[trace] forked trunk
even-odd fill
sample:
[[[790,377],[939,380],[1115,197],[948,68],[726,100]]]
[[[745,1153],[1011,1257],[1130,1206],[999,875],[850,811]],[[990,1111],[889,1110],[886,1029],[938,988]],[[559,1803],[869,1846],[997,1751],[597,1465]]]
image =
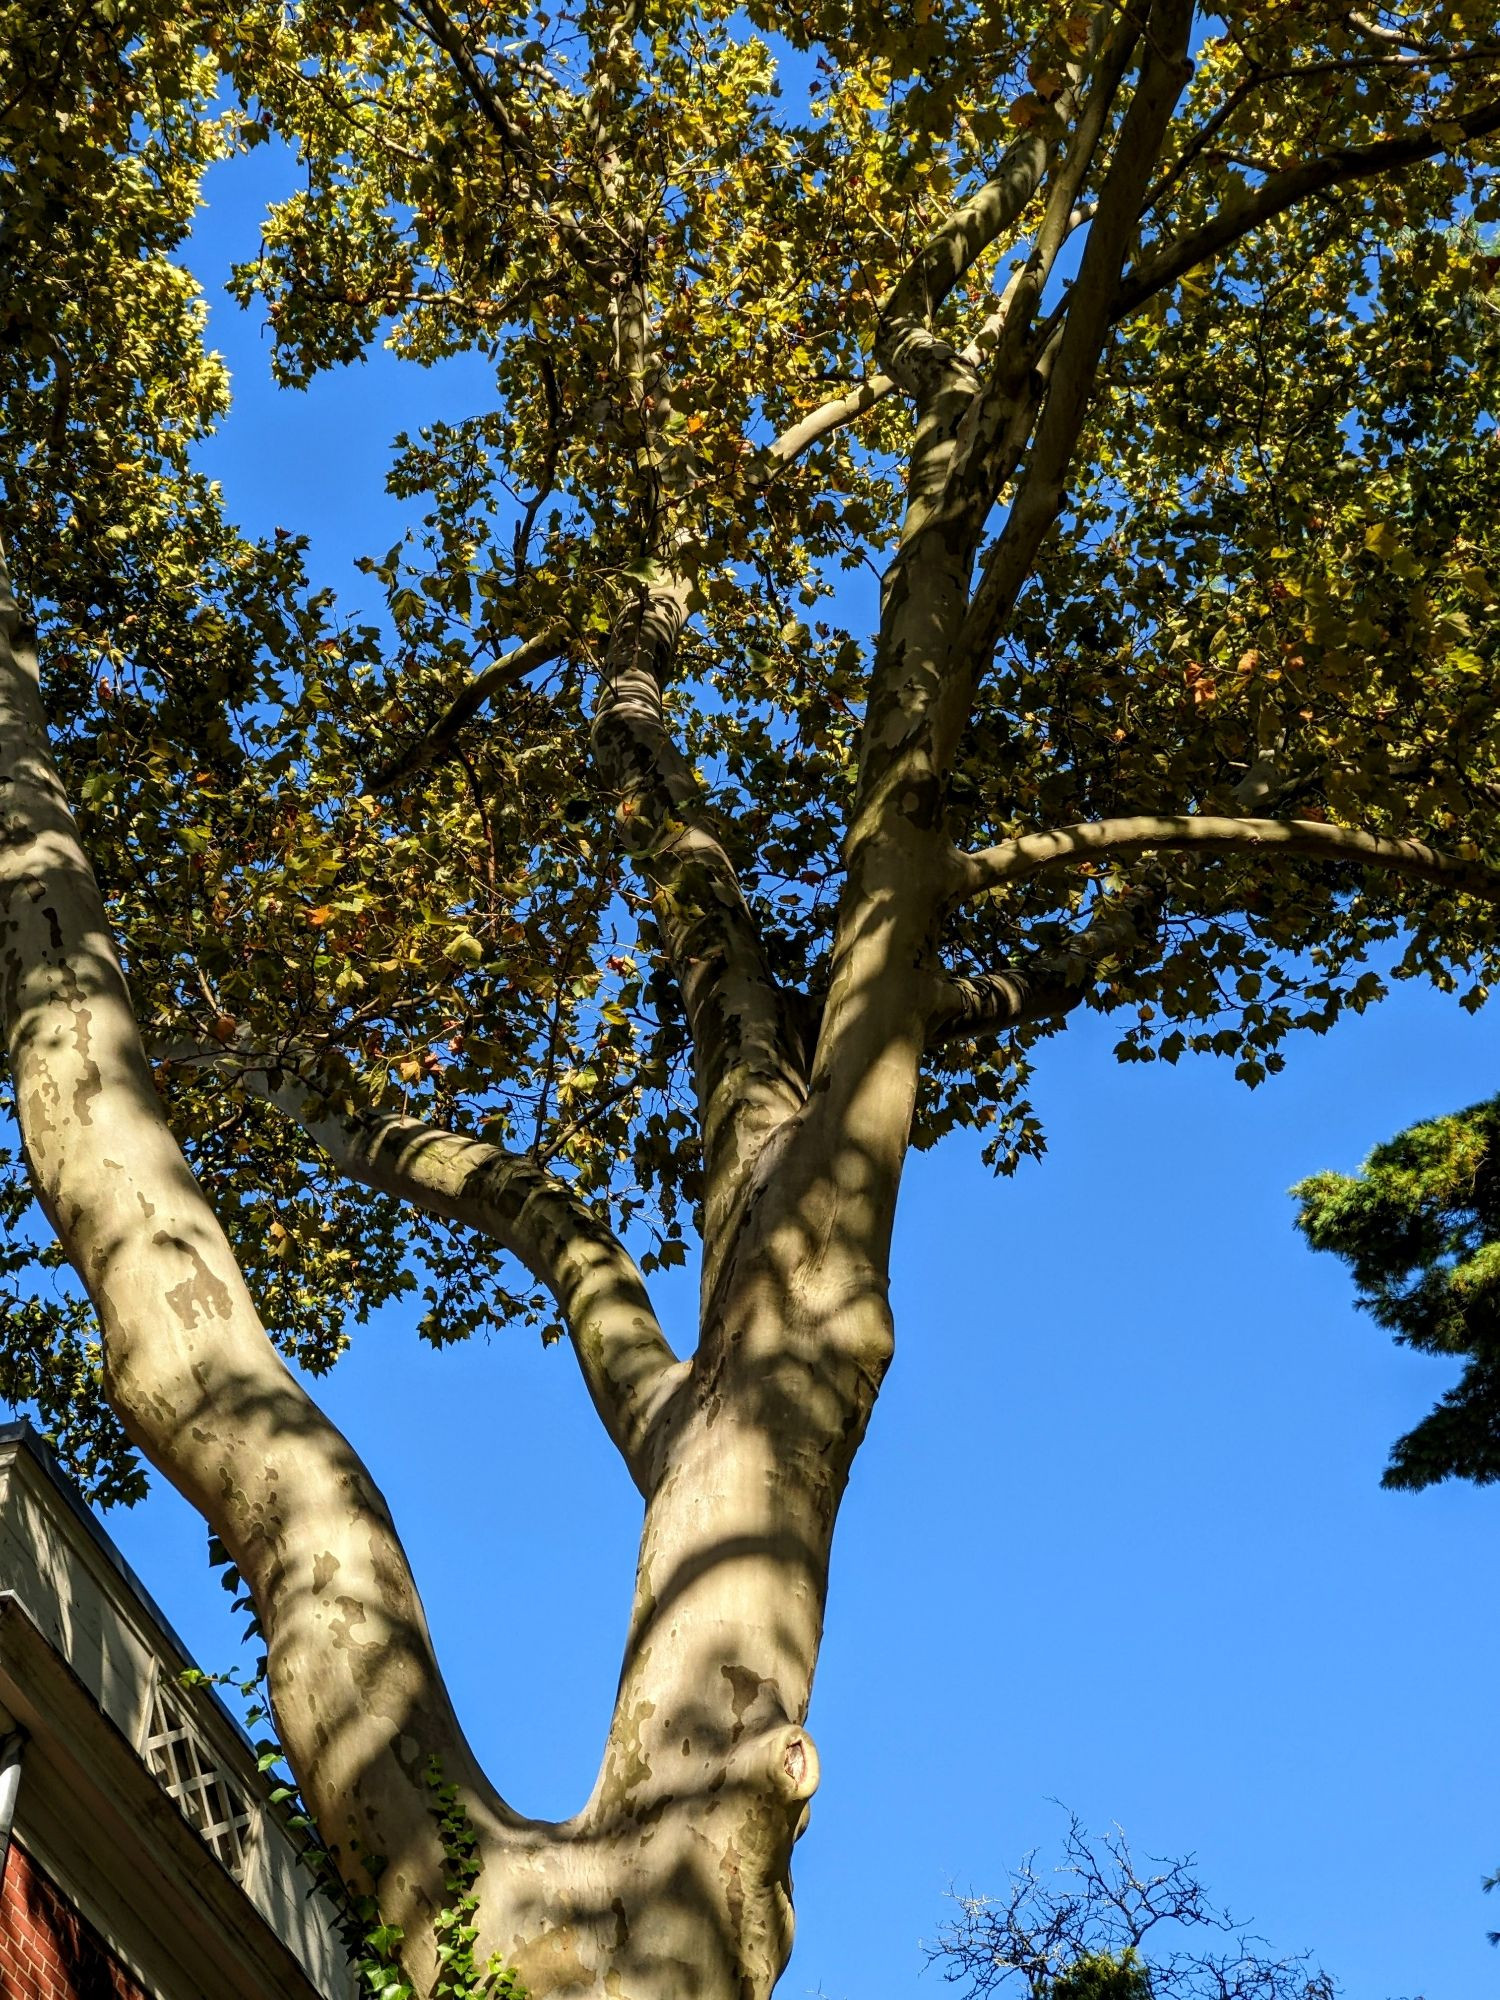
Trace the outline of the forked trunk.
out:
[[[819,1646],[835,1513],[891,1351],[884,1264],[897,1175],[880,1162],[879,1134],[908,1117],[914,1057],[879,1021],[853,1090],[824,1089],[763,1144],[713,1240],[702,1336],[691,1364],[673,1362],[622,1250],[532,1166],[438,1133],[412,1137],[399,1119],[363,1160],[366,1178],[405,1174],[420,1201],[449,1214],[476,1200],[526,1255],[552,1264],[585,1375],[647,1499],[633,1616],[614,1716],[595,1793],[575,1820],[553,1827],[514,1815],[475,1766],[438,1675],[416,1591],[382,1497],[349,1445],[316,1409],[271,1346],[224,1237],[172,1138],[154,1091],[101,900],[52,762],[31,653],[15,607],[0,588],[0,1001],[21,1126],[37,1190],[100,1313],[109,1396],[134,1438],[217,1530],[250,1585],[266,1636],[274,1712],[289,1759],[342,1875],[404,1933],[403,1962],[420,1993],[434,1989],[444,1911],[456,1903],[426,1780],[434,1767],[453,1785],[476,1842],[478,1952],[515,1966],[535,2000],[766,2000],[791,1945],[790,1856],[817,1782],[817,1755],[803,1728]]]
[[[831,1537],[839,1501],[889,1353],[890,1329],[882,1289],[835,1281],[828,1264],[788,1269],[774,1240],[733,1277],[663,1433],[659,1478],[646,1510],[632,1619],[613,1721],[594,1795],[574,1821],[503,1834],[478,1883],[483,1944],[517,1967],[535,2000],[766,2000],[785,1965],[792,1943],[791,1856],[818,1781],[818,1754],[804,1726],[822,1627]],[[840,1323],[831,1333],[824,1317],[832,1300]]]

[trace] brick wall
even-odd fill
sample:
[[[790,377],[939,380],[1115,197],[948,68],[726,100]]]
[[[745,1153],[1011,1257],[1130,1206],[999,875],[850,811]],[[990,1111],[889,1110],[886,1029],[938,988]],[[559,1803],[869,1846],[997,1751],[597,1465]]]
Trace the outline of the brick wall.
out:
[[[151,1996],[116,1962],[103,1941],[19,1844],[12,1842],[0,1891],[0,2000],[151,2000]]]

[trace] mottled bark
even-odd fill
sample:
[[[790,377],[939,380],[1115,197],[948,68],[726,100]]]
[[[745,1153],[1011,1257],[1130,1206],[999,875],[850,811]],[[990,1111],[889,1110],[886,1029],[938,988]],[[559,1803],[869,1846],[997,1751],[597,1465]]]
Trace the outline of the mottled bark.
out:
[[[1382,836],[1321,821],[1181,814],[1129,816],[1027,834],[989,849],[956,858],[956,894],[975,895],[1027,878],[1050,866],[1150,850],[1181,850],[1247,856],[1289,854],[1383,870],[1491,899],[1500,893],[1500,873],[1479,861],[1444,855],[1419,841]]]
[[[867,1212],[856,1187],[851,1223],[841,1176],[820,1135],[790,1125],[774,1201],[757,1187],[690,1372],[673,1363],[630,1264],[600,1232],[561,1223],[569,1195],[523,1163],[494,1161],[491,1148],[381,1120],[377,1130],[311,1113],[288,1078],[268,1086],[350,1172],[506,1236],[558,1288],[580,1320],[612,1327],[611,1394],[637,1416],[615,1425],[649,1496],[629,1649],[598,1785],[581,1815],[555,1828],[517,1820],[476,1771],[447,1703],[412,1582],[382,1498],[347,1443],[320,1414],[271,1348],[221,1231],[164,1123],[100,899],[50,757],[35,671],[8,596],[0,616],[0,988],[21,1126],[37,1188],[98,1309],[105,1344],[108,1393],[136,1440],[213,1525],[244,1573],[266,1631],[278,1728],[319,1823],[352,1882],[379,1862],[382,1909],[407,1930],[415,1977],[429,1977],[432,1915],[441,1904],[441,1861],[422,1776],[431,1757],[457,1782],[480,1837],[482,1942],[518,1966],[535,1995],[768,1995],[790,1948],[790,1851],[817,1780],[817,1757],[803,1726],[818,1649],[834,1513],[890,1347],[883,1284],[850,1283],[851,1255]]]
[[[50,754],[33,650],[0,569],[0,1007],[25,1154],[40,1201],[96,1307],[103,1338],[106,1392],[134,1440],[219,1534],[252,1591],[267,1641],[276,1719],[318,1823],[352,1882],[370,1881],[369,1864],[384,1862],[381,1892],[393,1918],[420,1937],[441,1885],[441,1856],[421,1777],[430,1757],[466,1788],[477,1822],[488,1830],[506,1816],[474,1766],[437,1671],[421,1606],[384,1499],[351,1447],[310,1400],[271,1346],[222,1232],[169,1131],[152,1081],[103,906]]]
[[[685,614],[686,586],[668,576],[623,609],[610,635],[593,726],[593,747],[598,769],[618,796],[617,823],[623,843],[647,883],[692,1040],[704,1173],[704,1285],[710,1291],[751,1171],[766,1139],[804,1101],[805,1077],[792,1013],[766,960],[758,930],[731,862],[704,806],[700,783],[671,733],[665,698]]]
[[[553,1295],[567,1327],[586,1384],[602,1421],[644,1494],[651,1489],[665,1405],[683,1381],[684,1369],[665,1340],[638,1266],[611,1229],[566,1182],[537,1165],[531,1158],[394,1113],[334,1112],[284,1066],[239,1055],[231,1066],[268,1101],[299,1124],[339,1172],[426,1212],[476,1229],[512,1252]]]

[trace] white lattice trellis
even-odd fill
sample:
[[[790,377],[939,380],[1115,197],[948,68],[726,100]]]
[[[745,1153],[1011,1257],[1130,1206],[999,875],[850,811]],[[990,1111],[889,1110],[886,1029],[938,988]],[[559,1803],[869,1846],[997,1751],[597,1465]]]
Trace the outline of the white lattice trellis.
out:
[[[232,1875],[240,1880],[245,1869],[251,1820],[250,1807],[214,1763],[210,1754],[159,1682],[154,1688],[143,1755],[149,1767],[186,1818]]]

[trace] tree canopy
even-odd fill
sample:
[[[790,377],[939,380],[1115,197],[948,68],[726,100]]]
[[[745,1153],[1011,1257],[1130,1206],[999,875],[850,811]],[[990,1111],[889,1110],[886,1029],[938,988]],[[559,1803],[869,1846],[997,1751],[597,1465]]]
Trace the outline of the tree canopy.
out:
[[[177,9],[84,9],[79,43],[59,50],[45,9],[7,9],[7,223],[21,260],[6,313],[7,531],[19,591],[41,620],[54,725],[142,1012],[161,1051],[186,1040],[274,1055],[317,1100],[392,1106],[531,1152],[677,1262],[702,1189],[686,1038],[637,864],[660,830],[614,825],[616,792],[586,751],[594,676],[621,605],[671,573],[685,624],[667,701],[695,806],[724,845],[771,976],[819,1007],[871,653],[849,609],[897,544],[914,416],[873,350],[902,272],[927,289],[933,334],[1001,373],[1058,353],[1101,157],[1033,245],[1097,9],[691,10],[623,14],[249,8],[196,23]],[[1490,213],[1485,23],[1296,5],[1231,11],[1207,25],[1181,111],[1142,196],[1056,508],[1065,524],[1012,580],[990,561],[969,636],[986,665],[941,792],[954,838],[979,847],[1073,822],[1265,811],[1431,842],[1456,859],[1488,853],[1495,712],[1482,636],[1494,592]],[[1139,876],[1116,846],[1069,869],[1021,863],[944,925],[954,1018],[926,1059],[915,1143],[978,1125],[999,1168],[1041,1147],[1026,1078],[1055,1011],[984,1037],[997,967],[1032,968],[1120,1015],[1123,1060],[1213,1051],[1258,1083],[1298,1025],[1320,1032],[1381,989],[1368,954],[1400,935],[1398,966],[1483,998],[1492,934],[1487,904],[1323,863],[1313,851],[1272,872],[1254,856],[1152,862],[1148,938],[1128,895]],[[228,406],[181,253],[206,167],[261,143],[283,147],[305,182],[267,215],[262,253],[232,280],[268,316],[276,377],[292,387],[382,341],[419,364],[476,351],[494,363],[493,406],[395,441],[389,485],[412,505],[411,531],[368,559],[369,595],[349,605],[306,584],[297,532],[258,546],[232,531],[195,448]],[[157,1072],[279,1339],[307,1365],[327,1366],[355,1319],[423,1274],[431,1338],[554,1310],[473,1231],[419,1228],[307,1157],[304,1135],[237,1085],[177,1062]],[[1020,438],[990,447],[991,539],[1012,517]],[[1087,981],[1069,955],[1093,918]]]
[[[406,1825],[391,1762],[438,1760],[480,1818],[480,1851],[541,1853],[465,1762],[380,1496],[260,1340],[317,1375],[374,1306],[418,1288],[433,1342],[519,1320],[571,1338],[600,1413],[649,1503],[636,1621],[597,1812],[663,1810],[667,1737],[739,1752],[749,1704],[779,1776],[774,1837],[755,1819],[755,1895],[717,1923],[724,1964],[759,1994],[785,1957],[784,1858],[817,1772],[802,1730],[836,1503],[890,1352],[886,1251],[905,1151],[972,1128],[1001,1172],[1042,1149],[1030,1067],[1080,1006],[1116,1016],[1122,1061],[1219,1055],[1252,1087],[1282,1066],[1287,1038],[1377,1000],[1391,971],[1483,1002],[1496,965],[1496,273],[1500,18],[1492,5],[912,0],[912,5],[564,4],[176,5],[0,4],[0,214],[12,279],[0,316],[2,530],[14,581],[0,713],[2,1000],[22,1145],[5,1158],[6,1395],[37,1402],[87,1486],[128,1498],[141,1446],[203,1509],[243,1570],[271,1639],[273,1700],[314,1812],[352,1881],[423,1846],[421,1783]],[[397,436],[387,478],[408,525],[344,594],[310,575],[297,523],[261,540],[238,532],[205,468],[230,403],[186,258],[205,175],[260,147],[286,170],[256,257],[229,273],[287,394],[383,345],[418,368],[479,358],[493,383],[480,408]],[[308,1612],[332,1563],[390,1621],[416,1753],[369,1743],[343,1687],[349,1748],[328,1756]],[[691,1361],[671,1356],[646,1284],[701,1249],[704,1331]],[[432,1854],[391,1871],[415,1938],[431,1915]],[[333,1496],[379,1534],[312,1549]],[[668,1615],[704,1646],[660,1682]],[[726,1660],[708,1654],[758,1589],[764,1611]],[[65,1252],[102,1322],[101,1361],[82,1295],[53,1280]],[[321,1468],[294,1503],[279,1451]],[[25,1219],[34,1192],[62,1245]]]

